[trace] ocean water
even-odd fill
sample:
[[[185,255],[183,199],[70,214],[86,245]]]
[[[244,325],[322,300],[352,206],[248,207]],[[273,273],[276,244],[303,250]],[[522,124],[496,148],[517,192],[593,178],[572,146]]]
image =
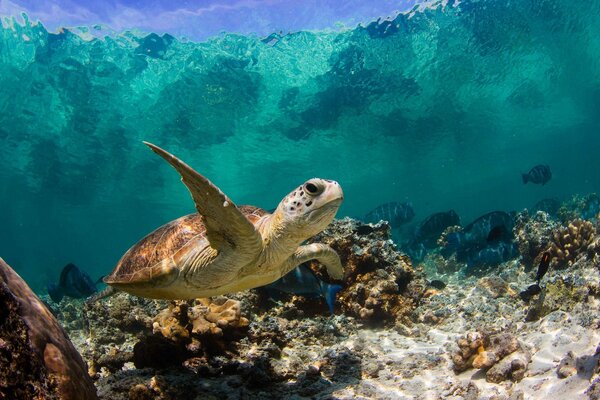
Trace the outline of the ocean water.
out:
[[[264,37],[224,33],[198,43],[168,35],[127,33],[98,38],[102,34],[50,33],[40,24],[3,19],[0,35],[0,255],[19,272],[34,289],[42,293],[47,282],[55,280],[65,264],[72,261],[95,278],[109,273],[122,254],[136,241],[159,225],[195,210],[193,204],[177,173],[142,144],[143,139],[164,147],[213,181],[237,204],[254,204],[270,210],[297,185],[314,176],[338,180],[344,189],[345,201],[337,216],[361,217],[378,205],[390,201],[411,201],[415,208],[415,223],[433,212],[454,209],[465,223],[490,210],[521,210],[548,196],[563,199],[600,190],[598,163],[600,140],[600,3],[551,0],[483,1],[452,2],[419,8],[388,20],[367,22],[352,29],[298,32]],[[541,163],[551,166],[554,178],[546,185],[522,185],[520,174]]]

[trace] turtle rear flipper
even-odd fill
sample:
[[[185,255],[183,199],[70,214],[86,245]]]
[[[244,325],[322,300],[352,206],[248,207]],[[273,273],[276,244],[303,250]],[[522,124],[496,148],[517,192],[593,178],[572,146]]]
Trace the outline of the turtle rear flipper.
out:
[[[235,249],[238,258],[243,259],[243,253],[250,254],[258,253],[262,247],[262,237],[251,222],[245,217],[231,200],[217,187],[210,181],[175,156],[160,148],[148,142],[143,142],[168,162],[180,173],[182,181],[188,188],[195,203],[196,209],[201,216],[206,227],[206,236],[210,244],[214,249],[220,251],[226,248]]]
[[[106,288],[88,297],[85,301],[86,304],[92,304],[100,300],[111,296],[117,293],[118,293],[118,291],[115,287],[111,286],[107,286]]]

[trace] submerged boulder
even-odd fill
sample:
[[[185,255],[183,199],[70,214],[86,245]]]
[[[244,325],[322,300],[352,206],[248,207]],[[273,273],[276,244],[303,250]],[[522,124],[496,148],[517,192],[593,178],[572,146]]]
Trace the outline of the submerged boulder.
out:
[[[70,341],[67,334],[52,314],[14,270],[0,258],[0,398],[37,399],[75,399],[80,400],[97,399],[96,390],[88,374],[85,363]]]

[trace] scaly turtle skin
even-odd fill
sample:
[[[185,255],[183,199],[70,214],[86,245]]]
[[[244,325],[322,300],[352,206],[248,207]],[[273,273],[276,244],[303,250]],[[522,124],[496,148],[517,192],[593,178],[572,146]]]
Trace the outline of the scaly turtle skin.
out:
[[[286,196],[272,214],[253,206],[236,206],[229,198],[207,179],[177,158],[159,147],[144,142],[156,153],[166,160],[179,172],[195,203],[198,213],[181,217],[160,227],[142,239],[125,253],[111,274],[104,278],[104,282],[115,288],[138,296],[161,299],[187,299],[220,295],[258,287],[274,282],[303,262],[314,259],[325,265],[330,276],[335,279],[343,278],[343,270],[338,254],[328,246],[320,243],[300,245],[304,241],[322,231],[333,219],[343,199],[343,192],[338,182],[316,178],[311,179]]]

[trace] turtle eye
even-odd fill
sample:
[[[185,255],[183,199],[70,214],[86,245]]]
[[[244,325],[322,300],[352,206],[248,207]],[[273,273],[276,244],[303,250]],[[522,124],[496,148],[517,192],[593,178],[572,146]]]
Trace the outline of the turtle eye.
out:
[[[307,182],[304,187],[307,193],[314,196],[315,195],[319,194],[322,190],[322,188],[314,184],[315,183]]]

